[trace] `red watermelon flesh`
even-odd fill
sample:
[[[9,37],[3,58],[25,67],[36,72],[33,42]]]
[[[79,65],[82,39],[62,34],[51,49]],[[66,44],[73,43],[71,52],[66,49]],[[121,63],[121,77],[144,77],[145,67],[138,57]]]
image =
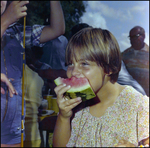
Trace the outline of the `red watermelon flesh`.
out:
[[[71,87],[65,94],[66,97],[69,98],[67,97],[72,98],[81,97],[83,101],[88,100],[95,97],[96,96],[91,87],[88,81],[85,77],[78,78],[74,77],[69,78],[65,79],[60,77],[54,80],[54,81],[56,85],[64,84],[68,85],[72,86]]]
[[[61,78],[62,83],[66,83],[64,84],[69,85],[72,87],[77,87],[77,88],[82,86],[88,84],[88,80],[85,78],[80,78],[72,77],[67,79]]]

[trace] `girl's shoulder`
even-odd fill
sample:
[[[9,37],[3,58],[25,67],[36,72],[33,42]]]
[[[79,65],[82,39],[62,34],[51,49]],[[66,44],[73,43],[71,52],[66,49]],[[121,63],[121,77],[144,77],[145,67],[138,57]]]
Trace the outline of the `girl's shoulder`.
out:
[[[139,98],[143,98],[144,95],[139,92],[134,88],[132,86],[126,85],[124,89],[121,91],[120,96],[125,97],[129,97],[136,98],[134,97]]]
[[[131,86],[129,86],[127,85],[121,92],[118,98],[119,104],[124,104],[125,106],[129,105],[127,106],[136,106],[134,107],[141,105],[141,104],[145,104],[149,99],[149,97],[145,95],[142,94],[135,89]]]

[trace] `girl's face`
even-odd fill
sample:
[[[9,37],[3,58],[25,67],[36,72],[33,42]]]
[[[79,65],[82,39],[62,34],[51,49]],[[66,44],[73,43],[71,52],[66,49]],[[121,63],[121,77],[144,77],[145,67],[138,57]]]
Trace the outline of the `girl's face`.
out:
[[[74,76],[78,78],[81,77],[86,77],[88,80],[94,92],[98,92],[102,86],[105,74],[102,68],[103,67],[98,66],[96,62],[88,61],[80,59],[77,61],[73,60],[73,62],[68,65],[67,74],[68,78],[72,78],[70,77]]]
[[[6,8],[7,1],[1,1],[1,15],[2,15]]]

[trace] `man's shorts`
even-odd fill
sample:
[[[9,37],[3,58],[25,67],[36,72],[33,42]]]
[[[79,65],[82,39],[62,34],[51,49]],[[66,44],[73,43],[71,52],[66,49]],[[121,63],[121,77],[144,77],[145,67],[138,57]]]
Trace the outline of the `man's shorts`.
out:
[[[24,147],[40,147],[41,145],[41,139],[37,140],[26,141],[25,139],[24,143]]]
[[[13,95],[13,97],[11,98],[8,92],[8,103],[6,100],[6,89],[5,91],[5,95],[1,94],[1,144],[14,144],[21,143],[21,130],[22,112],[22,93],[20,80],[16,81],[15,79],[12,83],[15,89],[17,90],[18,94],[19,95]],[[25,99],[24,101],[24,115],[23,120],[24,122],[25,112]],[[24,140],[25,138],[25,133],[24,135]],[[5,115],[5,119],[4,117]]]

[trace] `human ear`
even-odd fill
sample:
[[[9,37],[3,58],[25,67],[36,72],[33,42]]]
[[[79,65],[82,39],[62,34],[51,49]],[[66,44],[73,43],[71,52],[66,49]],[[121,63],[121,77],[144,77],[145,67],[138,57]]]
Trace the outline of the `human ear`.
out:
[[[111,77],[109,76],[113,73],[110,71],[109,71],[110,72],[105,74],[109,77]]]
[[[112,70],[108,67],[110,66],[107,66],[104,71],[107,76],[110,76],[112,74]]]

